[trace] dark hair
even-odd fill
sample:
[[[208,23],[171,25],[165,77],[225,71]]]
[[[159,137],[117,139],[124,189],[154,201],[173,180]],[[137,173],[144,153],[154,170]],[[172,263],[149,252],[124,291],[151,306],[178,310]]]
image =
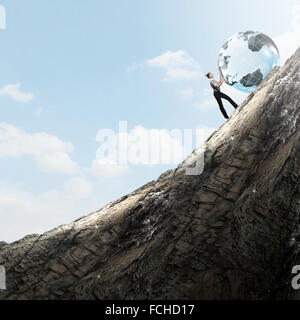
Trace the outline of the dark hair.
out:
[[[206,77],[209,78],[210,72],[206,74]]]

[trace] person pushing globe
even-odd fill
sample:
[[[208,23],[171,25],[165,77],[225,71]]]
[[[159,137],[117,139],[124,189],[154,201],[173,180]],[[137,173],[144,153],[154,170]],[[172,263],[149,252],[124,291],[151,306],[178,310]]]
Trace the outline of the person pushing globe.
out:
[[[272,39],[260,32],[250,31],[245,32],[240,32],[228,39],[222,47],[219,55],[218,64],[220,75],[220,80],[216,81],[213,74],[210,72],[205,75],[209,78],[214,92],[214,96],[217,101],[221,111],[225,118],[229,118],[224,108],[222,99],[226,99],[228,101],[236,108],[239,106],[228,96],[221,92],[220,88],[224,82],[228,85],[233,87],[236,89],[245,93],[252,93],[266,77],[275,66],[280,65],[280,58],[278,49]]]

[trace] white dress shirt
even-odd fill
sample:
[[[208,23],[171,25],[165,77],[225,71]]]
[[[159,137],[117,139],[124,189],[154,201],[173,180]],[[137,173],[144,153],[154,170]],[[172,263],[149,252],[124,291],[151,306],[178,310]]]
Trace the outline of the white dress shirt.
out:
[[[210,84],[214,91],[215,91],[219,92],[220,90],[221,89],[217,87],[218,83],[219,82],[214,79],[211,79],[210,82]]]

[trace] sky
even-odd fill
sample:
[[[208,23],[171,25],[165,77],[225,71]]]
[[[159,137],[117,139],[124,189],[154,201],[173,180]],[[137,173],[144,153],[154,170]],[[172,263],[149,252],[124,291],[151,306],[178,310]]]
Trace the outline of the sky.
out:
[[[176,167],[196,145],[189,145],[185,148],[179,138],[172,137],[172,130],[199,132],[203,140],[225,122],[215,102],[205,74],[210,71],[217,74],[218,55],[221,47],[229,37],[241,31],[253,30],[265,33],[276,42],[283,62],[300,46],[300,9],[298,0],[230,0],[226,1],[174,0],[88,0],[82,1],[60,0],[45,1],[31,0],[0,0],[0,27],[3,26],[3,11],[5,11],[5,28],[0,29],[1,52],[0,67],[0,164],[1,168],[0,185],[0,241],[14,242],[27,234],[41,233],[85,215],[157,178],[165,171]],[[172,157],[163,161],[147,161],[143,147],[136,136],[148,136],[153,132],[159,132],[161,139],[159,152],[167,154],[172,144]],[[115,163],[115,148],[121,148],[118,143],[120,120],[123,127],[125,122],[128,132],[129,161]],[[240,104],[246,96],[225,85],[224,90]],[[230,105],[224,104],[229,114],[233,111]],[[156,151],[157,144],[154,139],[152,145]],[[142,154],[133,156],[138,148]],[[104,146],[111,146],[104,152]]]

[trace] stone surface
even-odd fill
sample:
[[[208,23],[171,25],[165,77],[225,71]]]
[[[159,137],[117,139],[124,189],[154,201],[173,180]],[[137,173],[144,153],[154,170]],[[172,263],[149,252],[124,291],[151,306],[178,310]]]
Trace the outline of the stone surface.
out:
[[[169,171],[154,181],[89,215],[41,235],[32,235],[11,244],[0,243],[0,264],[5,266],[7,274],[7,290],[0,291],[0,299],[272,299],[298,298],[290,289],[291,266],[299,261],[300,164],[299,123],[300,48],[284,67],[275,69],[235,112],[227,123],[214,133],[205,144],[205,168],[201,175],[188,177],[185,173],[187,167],[197,159],[196,151],[175,170]]]

